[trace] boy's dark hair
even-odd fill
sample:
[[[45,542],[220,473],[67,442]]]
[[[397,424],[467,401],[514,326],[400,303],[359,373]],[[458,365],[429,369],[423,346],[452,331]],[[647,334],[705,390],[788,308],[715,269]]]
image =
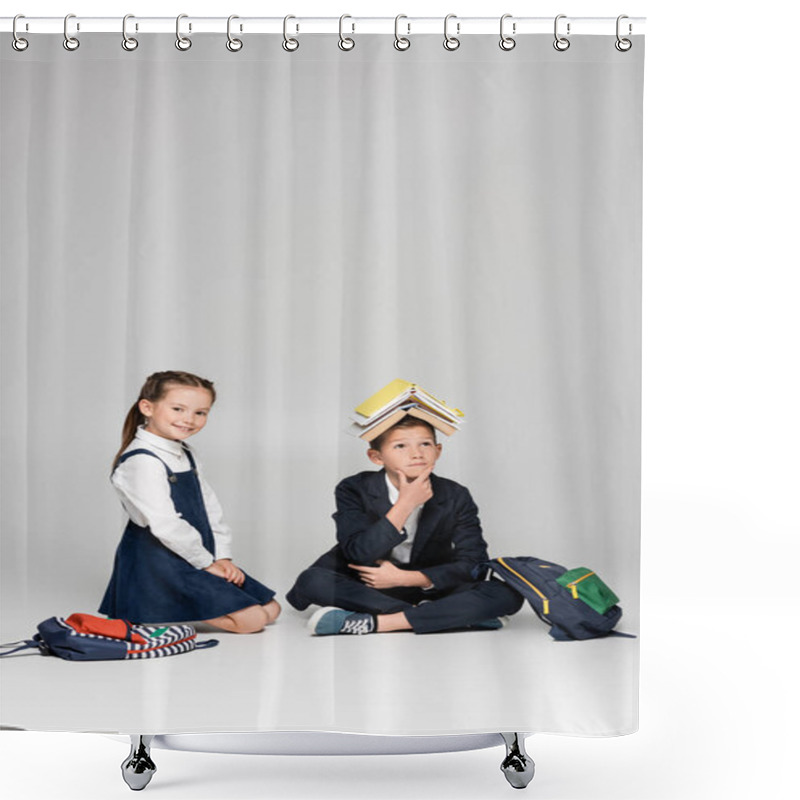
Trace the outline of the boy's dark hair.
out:
[[[428,422],[411,415],[407,415],[393,425],[374,439],[369,442],[369,448],[375,450],[380,450],[385,438],[392,432],[398,429],[402,429],[414,427],[426,427],[430,432],[435,443],[436,441],[436,432],[434,427]]]

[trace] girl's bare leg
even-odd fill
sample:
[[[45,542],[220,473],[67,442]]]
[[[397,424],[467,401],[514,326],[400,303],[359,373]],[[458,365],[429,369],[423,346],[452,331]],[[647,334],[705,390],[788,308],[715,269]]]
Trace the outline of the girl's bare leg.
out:
[[[281,605],[274,599],[261,607],[267,616],[267,625],[272,624],[277,619],[281,612]]]
[[[259,632],[269,623],[267,611],[261,605],[254,605],[216,618],[205,620],[209,624],[229,632],[245,634]]]

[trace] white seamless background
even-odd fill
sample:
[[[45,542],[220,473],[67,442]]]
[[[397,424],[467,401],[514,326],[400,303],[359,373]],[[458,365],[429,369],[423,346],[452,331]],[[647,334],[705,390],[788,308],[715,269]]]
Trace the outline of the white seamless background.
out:
[[[308,0],[278,7],[240,0],[233,6],[196,0],[191,4],[86,0],[79,7],[35,0],[28,6],[3,11],[34,16],[173,16],[284,16],[396,16],[499,16],[503,13],[535,16],[614,17],[621,13],[648,17],[645,92],[643,506],[641,729],[636,735],[614,739],[537,736],[528,741],[538,772],[527,793],[538,798],[651,799],[738,798],[790,795],[798,705],[792,637],[800,602],[791,587],[800,536],[797,508],[800,388],[798,373],[800,260],[797,249],[798,125],[793,37],[800,28],[798,7],[784,3],[608,2],[539,3],[524,9],[484,2],[398,4],[361,0],[339,6]],[[159,773],[146,791],[162,798],[440,798],[506,798],[511,791],[499,773],[500,749],[448,755],[329,758],[250,757],[156,752]],[[104,798],[127,794],[117,769],[127,747],[107,738],[67,733],[2,732],[0,754],[4,795],[12,798]],[[516,677],[522,687],[529,678],[521,664]]]

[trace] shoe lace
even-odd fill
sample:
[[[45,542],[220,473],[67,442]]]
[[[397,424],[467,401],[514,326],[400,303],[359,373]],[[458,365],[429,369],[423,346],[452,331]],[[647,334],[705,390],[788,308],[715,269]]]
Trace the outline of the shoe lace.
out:
[[[351,618],[344,620],[341,630],[341,634],[355,634],[357,635],[370,633],[372,630],[372,620],[368,617],[361,617],[355,619]]]

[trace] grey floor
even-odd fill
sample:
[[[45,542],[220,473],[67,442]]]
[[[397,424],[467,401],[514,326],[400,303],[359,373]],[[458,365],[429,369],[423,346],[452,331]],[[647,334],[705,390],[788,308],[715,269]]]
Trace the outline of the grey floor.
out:
[[[114,733],[159,733],[279,730],[323,730],[394,734],[441,734],[508,730],[567,731],[584,735],[613,735],[635,730],[639,640],[616,638],[577,643],[555,643],[527,605],[501,630],[430,634],[396,633],[357,637],[312,637],[305,627],[306,616],[287,607],[276,625],[257,635],[243,636],[208,632],[198,638],[220,638],[219,647],[151,661],[74,663],[30,654],[9,657],[0,662],[1,724],[27,730]]]

